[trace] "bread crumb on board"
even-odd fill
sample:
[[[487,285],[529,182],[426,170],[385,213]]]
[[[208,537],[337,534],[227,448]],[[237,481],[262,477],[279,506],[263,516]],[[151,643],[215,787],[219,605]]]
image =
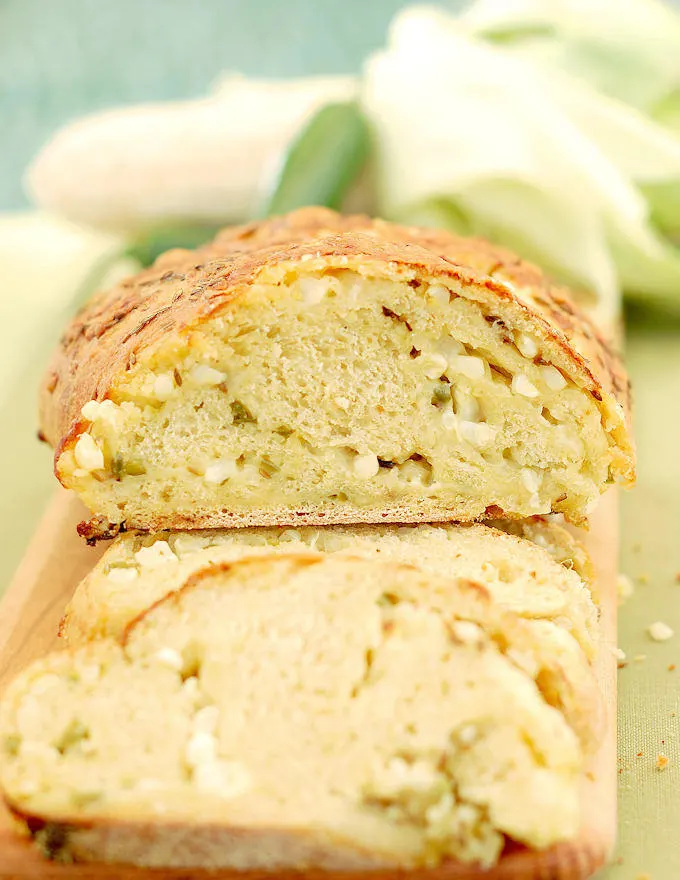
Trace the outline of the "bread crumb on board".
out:
[[[619,573],[617,577],[617,593],[619,604],[621,604],[631,597],[635,589],[633,581],[627,574]]]
[[[621,670],[628,665],[625,652],[621,648],[614,646],[610,646],[610,650],[616,659],[617,663],[617,669]]]
[[[647,631],[650,637],[655,641],[666,641],[673,637],[674,633],[673,629],[665,623],[661,621],[656,621],[648,626]]]

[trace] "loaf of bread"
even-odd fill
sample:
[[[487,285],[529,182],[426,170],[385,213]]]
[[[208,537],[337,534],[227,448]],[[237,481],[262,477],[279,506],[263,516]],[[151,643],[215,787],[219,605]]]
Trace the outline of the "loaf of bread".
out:
[[[589,320],[535,268],[484,242],[315,209],[303,209],[288,216],[225,231],[212,243],[194,252],[170,251],[151,268],[91,301],[67,329],[46,377],[42,394],[42,433],[56,448],[56,473],[64,485],[76,491],[95,515],[85,535],[113,534],[120,525],[148,529],[380,522],[450,521],[559,512],[581,522],[609,482],[632,483],[635,461],[627,421],[627,383],[620,362]]]
[[[544,676],[542,652],[529,623],[502,609],[481,585],[434,576],[411,566],[341,556],[309,553],[263,556],[207,567],[138,618],[120,641],[104,639],[36,661],[11,684],[0,705],[0,782],[5,800],[50,857],[165,866],[283,870],[290,868],[366,869],[434,866],[452,859],[489,866],[496,861],[507,839],[538,849],[575,836],[579,825],[579,785],[585,757],[572,726],[552,703],[550,675]]]
[[[210,565],[257,554],[275,552],[296,553],[313,550],[330,554],[341,553],[415,565],[436,575],[473,580],[483,585],[497,602],[522,617],[554,621],[573,635],[588,657],[592,657],[597,636],[597,610],[591,598],[589,569],[586,552],[564,528],[541,520],[532,522],[516,521],[515,529],[530,534],[531,541],[485,525],[422,524],[396,527],[374,525],[286,528],[247,528],[235,530],[198,530],[191,532],[163,532],[152,535],[125,533],[114,540],[101,559],[75,590],[62,622],[61,634],[71,646],[106,636],[119,637],[130,622],[166,594],[181,587],[197,571]]]

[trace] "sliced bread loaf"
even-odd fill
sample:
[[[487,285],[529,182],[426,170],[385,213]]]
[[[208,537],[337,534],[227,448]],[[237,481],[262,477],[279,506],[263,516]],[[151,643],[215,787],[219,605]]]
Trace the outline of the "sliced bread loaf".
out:
[[[56,448],[56,473],[65,486],[75,489],[96,516],[83,531],[91,538],[121,526],[149,529],[359,522],[465,521],[496,516],[522,517],[555,511],[581,522],[609,482],[632,483],[635,461],[627,421],[627,383],[620,362],[588,318],[534,267],[484,242],[306,208],[288,216],[226,231],[198,252],[170,251],[153,267],[89,303],[68,329],[46,377],[42,395],[42,432]]]
[[[363,869],[434,866],[451,859],[490,865],[497,860],[507,838],[539,849],[574,836],[579,826],[578,787],[585,757],[570,723],[551,703],[551,673],[534,627],[494,603],[485,588],[465,580],[449,580],[406,565],[311,553],[288,556],[263,556],[205,568],[133,622],[121,641],[106,639],[36,661],[11,684],[0,705],[0,782],[5,799],[50,857],[184,867]]]
[[[61,633],[72,645],[103,636],[119,636],[131,621],[167,593],[181,587],[194,572],[212,563],[231,561],[247,555],[275,552],[294,553],[311,549],[330,554],[347,553],[416,565],[434,574],[475,580],[485,586],[497,602],[523,617],[552,621],[569,631],[591,658],[597,630],[597,610],[591,598],[587,553],[565,529],[541,520],[514,524],[511,529],[531,535],[530,541],[484,525],[415,525],[398,527],[362,525],[354,526],[242,529],[159,533],[152,535],[126,533],[116,538],[92,571],[78,586],[62,621]]]

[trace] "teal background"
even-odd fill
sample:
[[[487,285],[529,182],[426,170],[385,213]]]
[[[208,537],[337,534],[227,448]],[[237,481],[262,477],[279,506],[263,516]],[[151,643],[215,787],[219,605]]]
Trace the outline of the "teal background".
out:
[[[222,71],[238,71],[249,75],[277,77],[308,74],[357,72],[365,55],[383,43],[387,27],[396,10],[408,4],[403,0],[109,0],[0,0],[0,211],[26,205],[21,180],[26,164],[59,126],[83,114],[113,105],[202,95]]]

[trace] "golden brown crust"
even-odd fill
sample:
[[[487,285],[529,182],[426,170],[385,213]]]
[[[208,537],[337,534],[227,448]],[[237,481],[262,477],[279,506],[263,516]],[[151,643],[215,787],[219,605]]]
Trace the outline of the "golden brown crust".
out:
[[[143,867],[163,869],[163,877],[173,869],[220,869],[220,876],[231,876],[235,878],[280,877],[300,878],[309,876],[310,871],[324,877],[324,871],[343,871],[343,877],[347,877],[347,871],[389,871],[390,878],[400,866],[388,858],[373,854],[330,834],[324,841],[316,840],[314,834],[303,829],[283,831],[267,827],[244,827],[201,821],[192,824],[159,818],[152,821],[123,819],[116,817],[61,820],[50,820],[24,812],[5,799],[6,806],[20,827],[25,827],[35,846],[45,859],[64,864],[96,862],[98,874],[103,866],[112,865],[119,870]],[[299,866],[281,869],[276,866],[244,869],[223,867],[224,856],[237,845],[255,839],[263,851],[273,846],[298,854]],[[182,873],[177,880],[187,880],[187,873]]]
[[[481,240],[460,238],[441,231],[402,227],[359,215],[345,217],[323,208],[304,208],[283,217],[223,230],[214,241],[194,251],[174,250],[162,255],[153,266],[89,302],[68,327],[49,367],[41,391],[41,429],[58,454],[73,442],[83,425],[79,411],[87,401],[104,399],[115,381],[135,364],[138,354],[160,342],[166,335],[186,331],[233,303],[263,271],[315,260],[331,267],[370,266],[378,275],[412,280],[416,288],[422,279],[458,284],[475,298],[515,307],[562,351],[580,384],[600,403],[605,421],[611,422],[616,401],[628,412],[629,394],[627,379],[620,360],[588,317],[575,306],[565,290],[551,284],[541,271],[504,250]],[[634,480],[633,455],[625,424],[619,415],[620,426],[613,426],[623,456],[618,468],[625,483]]]
[[[78,524],[77,529],[79,536],[85,539],[86,543],[90,546],[96,545],[98,541],[109,540],[113,539],[126,530],[124,523],[111,523],[103,516],[97,515],[92,517],[89,521],[84,521]]]
[[[190,841],[192,855],[215,847],[227,835],[224,829],[205,825],[191,826],[162,822],[146,823],[126,821],[68,822],[48,821],[24,812],[4,801],[19,826],[24,827],[35,845],[46,858],[61,863],[81,862],[80,871],[88,871],[81,861],[91,861],[97,856],[96,875],[103,880],[139,880],[141,869],[131,864],[136,854],[160,840],[165,851],[171,850],[175,834],[185,845]],[[538,876],[559,880],[575,880],[589,877],[607,862],[612,848],[590,828],[584,828],[577,839],[556,844],[546,850],[538,852],[518,843],[507,841],[500,862],[491,869],[447,859],[435,868],[413,867],[408,869],[408,880],[515,880],[519,876]],[[242,870],[221,868],[218,875],[221,880],[329,880],[331,865],[321,868],[289,868],[270,870],[261,868]],[[346,865],[338,875],[344,880],[390,880],[403,875],[403,869],[368,862],[349,870]],[[164,880],[187,880],[187,868],[173,865],[161,869]],[[103,862],[100,858],[104,847],[125,860]],[[66,876],[55,865],[55,874],[46,862],[43,877],[48,878]],[[227,842],[231,843],[237,835],[232,832]],[[259,833],[246,830],[241,835]],[[110,846],[114,835],[117,846]]]
[[[455,511],[443,507],[440,501],[426,499],[418,499],[417,504],[400,502],[382,506],[379,512],[350,504],[330,501],[320,505],[294,510],[284,507],[270,506],[265,513],[258,511],[244,513],[227,510],[204,513],[199,511],[189,514],[175,513],[172,518],[172,525],[168,527],[167,516],[150,517],[144,524],[139,526],[140,531],[156,532],[171,528],[175,530],[285,526],[293,527],[339,525],[456,522]],[[92,547],[99,542],[114,539],[120,532],[128,530],[125,524],[110,523],[105,517],[95,515],[89,520],[78,523],[77,532]],[[501,517],[522,521],[520,514],[506,513],[495,505],[486,509],[484,519]]]

